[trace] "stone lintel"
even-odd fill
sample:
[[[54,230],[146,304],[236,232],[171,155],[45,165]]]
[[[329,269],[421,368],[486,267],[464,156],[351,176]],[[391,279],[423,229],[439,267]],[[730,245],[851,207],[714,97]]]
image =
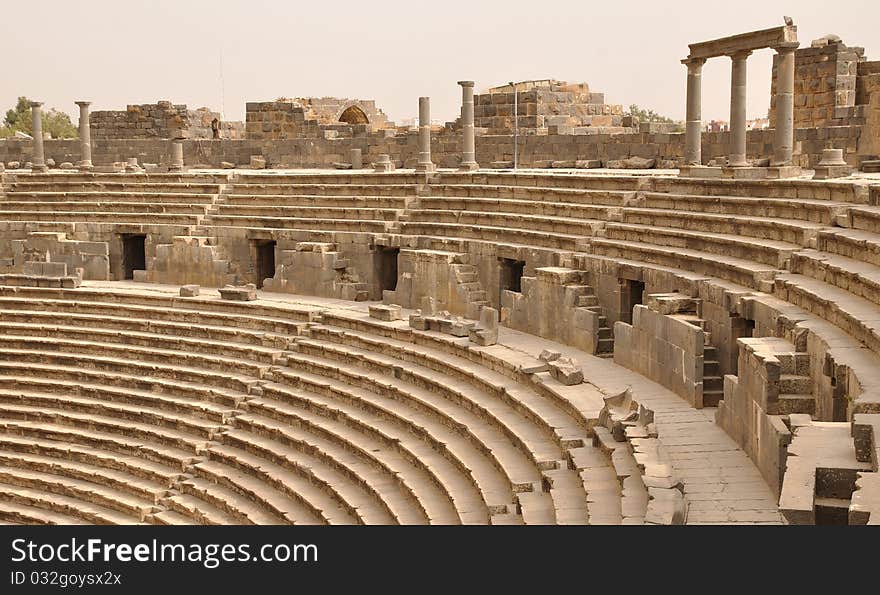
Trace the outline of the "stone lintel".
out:
[[[726,56],[739,52],[767,48],[774,48],[791,43],[797,43],[797,25],[787,25],[768,29],[739,34],[719,39],[689,44],[690,53],[688,59],[692,60]]]

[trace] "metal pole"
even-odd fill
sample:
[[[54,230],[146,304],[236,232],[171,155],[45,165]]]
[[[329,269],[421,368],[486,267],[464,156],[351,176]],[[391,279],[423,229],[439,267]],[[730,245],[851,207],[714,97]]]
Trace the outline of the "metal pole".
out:
[[[516,88],[514,82],[510,82],[513,91],[514,99],[514,167],[515,171],[518,166],[518,98]]]

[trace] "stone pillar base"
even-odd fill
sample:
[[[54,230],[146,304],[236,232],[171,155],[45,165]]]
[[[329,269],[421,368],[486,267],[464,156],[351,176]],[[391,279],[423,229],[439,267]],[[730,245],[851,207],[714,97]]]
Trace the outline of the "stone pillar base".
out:
[[[479,169],[479,164],[475,162],[469,163],[461,163],[459,167],[459,171],[474,171]]]
[[[722,167],[696,166],[689,165],[679,167],[679,177],[690,178],[719,178],[723,177],[722,171]]]
[[[45,165],[32,165],[31,169],[32,173],[47,173],[48,169],[49,168]]]
[[[814,169],[814,174],[813,179],[819,180],[846,177],[852,175],[854,169],[848,165],[816,165]]]
[[[79,162],[76,164],[76,168],[81,171],[91,171],[94,167],[90,160],[89,162]]]
[[[423,163],[418,163],[415,167],[415,171],[419,173],[431,173],[436,171],[436,165],[432,163],[425,164]]]
[[[772,179],[781,179],[798,177],[802,174],[802,170],[799,166],[789,165],[778,165],[767,168],[767,178]]]

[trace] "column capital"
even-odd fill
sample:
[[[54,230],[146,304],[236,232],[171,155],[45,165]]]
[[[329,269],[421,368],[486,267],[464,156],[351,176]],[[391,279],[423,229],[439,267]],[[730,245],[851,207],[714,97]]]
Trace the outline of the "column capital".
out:
[[[792,53],[799,48],[799,42],[785,42],[773,47],[776,52],[780,54]]]
[[[753,52],[752,50],[741,50],[729,53],[728,56],[733,60],[743,60],[748,58]]]
[[[84,100],[80,101],[75,101],[74,103],[79,106],[82,107],[87,107],[91,105],[92,103],[91,101],[87,101]]]
[[[689,67],[700,67],[706,63],[707,59],[705,58],[693,58],[687,57],[689,58],[682,59],[681,63]]]
[[[29,106],[32,108],[37,108],[42,106],[43,104],[43,102],[35,101],[30,101]]]
[[[475,84],[474,81],[466,80],[464,81],[458,81],[458,83],[457,84],[463,87],[474,87]]]

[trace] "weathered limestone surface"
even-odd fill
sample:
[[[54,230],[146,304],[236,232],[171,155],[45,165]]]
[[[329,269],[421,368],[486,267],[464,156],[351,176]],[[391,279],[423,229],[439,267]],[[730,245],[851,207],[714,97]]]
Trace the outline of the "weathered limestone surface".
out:
[[[679,316],[675,311],[665,314],[638,304],[633,310],[632,325],[621,322],[615,323],[614,330],[615,339],[614,356],[615,363],[640,373],[668,388],[685,399],[695,407],[701,408],[703,404],[704,349],[706,342],[704,331],[685,316]]]

